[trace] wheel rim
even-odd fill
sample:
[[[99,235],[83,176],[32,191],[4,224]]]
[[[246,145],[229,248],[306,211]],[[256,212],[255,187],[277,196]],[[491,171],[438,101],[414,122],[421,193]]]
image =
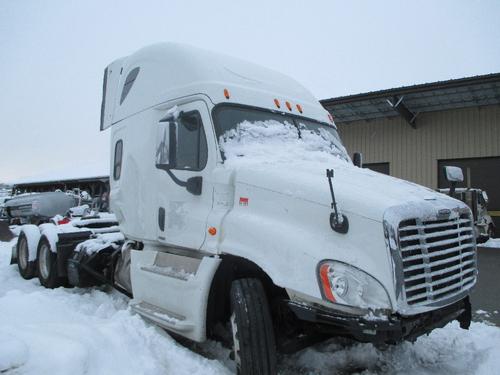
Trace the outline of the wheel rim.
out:
[[[231,327],[233,339],[233,346],[234,358],[236,365],[238,369],[241,367],[240,348],[240,344],[238,334],[238,329],[237,327],[235,313],[233,312],[230,318]]]
[[[41,246],[40,250],[40,254],[38,262],[39,262],[39,270],[41,275],[44,279],[48,279],[50,272],[50,262],[51,252],[47,244],[43,243]]]
[[[25,238],[22,238],[20,244],[18,254],[18,261],[20,266],[23,270],[27,268],[28,262],[29,253],[27,247],[27,242]]]

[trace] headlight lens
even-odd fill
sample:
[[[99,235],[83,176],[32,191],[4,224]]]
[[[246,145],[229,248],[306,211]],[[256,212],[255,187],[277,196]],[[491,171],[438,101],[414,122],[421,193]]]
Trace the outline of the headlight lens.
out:
[[[354,267],[341,262],[331,261],[322,261],[318,267],[320,288],[324,298],[331,302],[346,305],[364,308],[369,308],[378,309],[391,307],[390,301],[387,293],[383,286],[374,278],[368,274]]]

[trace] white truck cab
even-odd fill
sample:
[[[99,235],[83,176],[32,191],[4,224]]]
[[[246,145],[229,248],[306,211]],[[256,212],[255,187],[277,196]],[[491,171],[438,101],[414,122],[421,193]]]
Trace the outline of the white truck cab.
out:
[[[101,130],[111,128],[110,202],[126,240],[124,258],[130,254],[130,280],[122,283],[129,285],[134,310],[168,330],[199,342],[211,337],[228,338],[240,373],[272,373],[276,371],[275,349],[286,351],[291,338],[311,334],[349,336],[364,342],[389,343],[410,340],[457,319],[465,329],[471,321],[468,296],[476,281],[476,248],[470,210],[464,203],[421,186],[354,166],[341,141],[331,116],[308,90],[283,74],[234,58],[183,45],[167,43],[150,46],[110,64],[105,70],[101,122]]]

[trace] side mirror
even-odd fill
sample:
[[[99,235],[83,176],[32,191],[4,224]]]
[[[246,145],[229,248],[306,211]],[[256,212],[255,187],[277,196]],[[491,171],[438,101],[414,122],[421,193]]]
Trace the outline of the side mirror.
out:
[[[156,153],[156,167],[165,170],[173,169],[176,167],[177,147],[177,127],[178,125],[176,121],[162,121],[159,122],[158,129]]]
[[[353,163],[354,165],[360,168],[362,168],[363,162],[362,153],[358,152],[355,152],[353,155],[353,159],[352,157]]]
[[[187,191],[194,195],[201,195],[202,193],[202,177],[200,176],[190,177],[186,182],[186,187]]]
[[[461,182],[464,180],[462,168],[451,166],[445,166],[444,169],[444,173],[447,181],[452,182]]]
[[[451,166],[445,166],[444,169],[444,173],[446,180],[451,183],[450,184],[449,196],[453,196],[455,192],[456,186],[458,182],[462,182],[464,180],[462,168]]]

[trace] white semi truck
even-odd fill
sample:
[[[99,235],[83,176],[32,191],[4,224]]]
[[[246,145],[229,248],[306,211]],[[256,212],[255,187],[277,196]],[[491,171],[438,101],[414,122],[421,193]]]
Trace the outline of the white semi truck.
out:
[[[303,338],[345,336],[364,342],[391,344],[414,339],[456,319],[464,329],[469,327],[471,316],[469,295],[477,279],[476,248],[470,209],[461,202],[418,185],[374,172],[355,166],[343,147],[332,118],[308,90],[284,75],[231,57],[177,44],[158,44],[112,62],[104,73],[101,130],[111,129],[110,203],[125,239],[107,248],[92,246],[92,240],[84,242],[67,262],[69,283],[80,285],[107,282],[132,296],[131,307],[147,319],[176,334],[199,342],[216,337],[231,346],[239,374],[271,374],[276,372],[276,352],[294,350]]]

